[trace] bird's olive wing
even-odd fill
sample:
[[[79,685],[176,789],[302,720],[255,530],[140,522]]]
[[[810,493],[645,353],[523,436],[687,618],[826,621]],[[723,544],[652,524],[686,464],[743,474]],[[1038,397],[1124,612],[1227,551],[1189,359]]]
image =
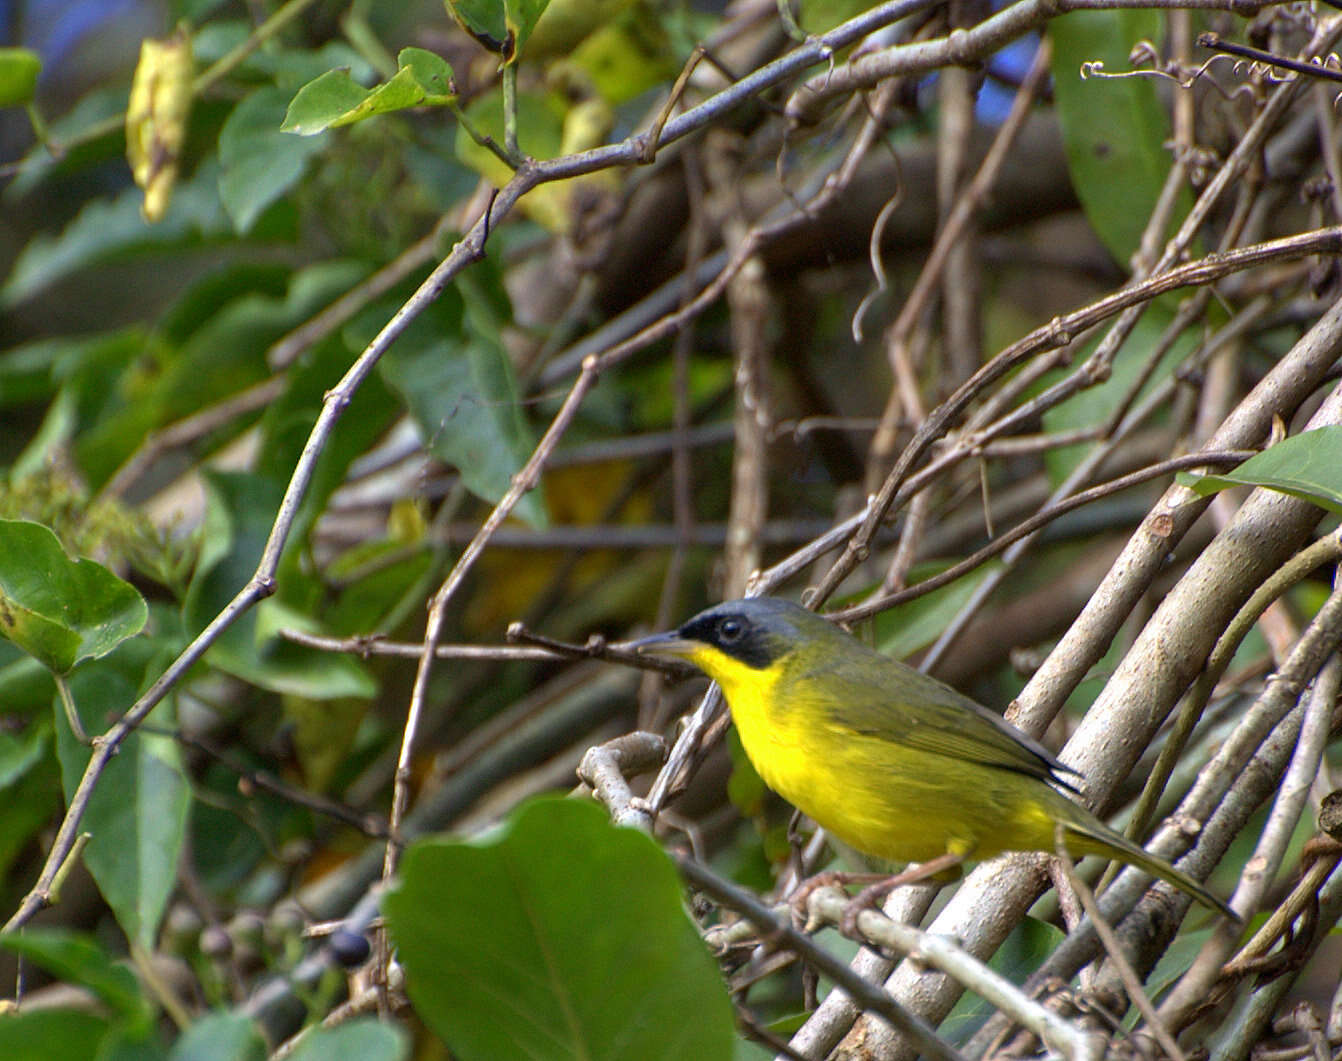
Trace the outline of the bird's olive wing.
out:
[[[809,699],[822,703],[830,721],[853,731],[922,751],[1018,772],[1073,788],[1060,774],[1077,775],[1037,742],[986,708],[948,686],[905,665],[874,653],[860,662],[840,661],[802,676],[800,684],[809,687]],[[823,688],[823,697],[814,694]]]

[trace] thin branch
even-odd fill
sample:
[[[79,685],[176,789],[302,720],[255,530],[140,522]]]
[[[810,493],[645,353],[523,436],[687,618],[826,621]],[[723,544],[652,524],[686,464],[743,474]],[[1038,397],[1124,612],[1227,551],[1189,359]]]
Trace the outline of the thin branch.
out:
[[[1017,542],[1029,536],[1060,517],[1103,498],[1141,484],[1181,471],[1204,467],[1234,467],[1255,454],[1252,450],[1190,454],[1170,459],[1058,500],[956,564],[908,588],[874,597],[857,604],[827,614],[828,618],[845,624],[864,620],[890,608],[950,584]]]
[[[1123,951],[1122,946],[1113,928],[1101,913],[1092,891],[1078,873],[1066,846],[1063,824],[1056,825],[1056,842],[1055,853],[1064,870],[1067,879],[1104,946],[1110,960],[1118,971],[1129,997],[1136,1006],[1162,1049],[1171,1061],[1185,1061],[1185,1057],[1170,1031],[1159,1017],[1138,976]]]
[[[1221,0],[1146,0],[1134,5],[1122,0],[1024,0],[1006,7],[974,26],[936,40],[896,46],[855,56],[848,62],[810,78],[793,93],[784,110],[790,122],[801,125],[812,124],[830,99],[872,86],[888,78],[945,65],[972,65],[1059,15],[1071,11],[1140,7],[1146,9],[1180,8],[1243,11],[1242,6]]]
[[[788,923],[777,919],[771,910],[750,893],[728,882],[688,857],[673,855],[679,870],[691,885],[749,919],[765,937],[793,950],[866,1008],[908,1037],[921,1052],[940,1061],[965,1061],[960,1054],[938,1037],[927,1023],[896,1006],[885,992],[856,975],[844,962],[838,960]]]
[[[1303,62],[1250,46],[1223,40],[1218,33],[1208,31],[1199,34],[1195,40],[1198,45],[1207,49],[1245,59],[1268,66],[1290,71],[1307,77],[1342,83],[1342,72],[1317,63]]]

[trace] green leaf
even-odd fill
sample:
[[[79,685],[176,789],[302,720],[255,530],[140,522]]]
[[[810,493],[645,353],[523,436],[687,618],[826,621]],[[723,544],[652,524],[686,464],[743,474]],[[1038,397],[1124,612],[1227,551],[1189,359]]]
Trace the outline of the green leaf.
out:
[[[346,69],[336,69],[327,71],[301,88],[289,103],[281,127],[282,132],[303,136],[315,135],[335,124],[366,101],[372,92],[355,82]]]
[[[143,352],[145,335],[136,328],[87,336],[62,336],[38,340],[3,352],[0,356],[0,406],[24,404],[48,400],[54,396],[62,376],[68,376],[74,366],[101,359],[109,348],[120,347],[129,340],[136,352]]]
[[[8,1061],[71,1061],[99,1056],[99,1047],[109,1029],[106,1019],[80,1010],[68,1009],[26,1009],[18,1013],[6,1015],[0,1022],[0,1055]]]
[[[56,691],[52,673],[33,658],[11,644],[0,643],[0,649],[8,649],[2,654],[6,662],[0,668],[0,703],[4,703],[12,714],[32,715],[40,713],[45,714]]]
[[[401,1061],[409,1055],[409,1042],[405,1032],[397,1026],[380,1023],[372,1018],[364,1018],[331,1028],[314,1027],[303,1037],[290,1057],[290,1061]]]
[[[121,166],[124,153],[124,129],[119,122],[109,123],[109,118],[124,116],[128,90],[125,80],[115,79],[114,83],[89,91],[61,116],[48,124],[48,141],[34,144],[23,158],[18,169],[0,195],[11,210],[31,193],[56,174],[72,174],[86,171],[88,167],[115,158]],[[81,139],[94,126],[111,129],[104,135],[88,140]],[[59,156],[53,155],[48,144],[63,144],[69,148]]]
[[[222,282],[213,291],[194,289],[170,314],[161,343],[151,359],[142,357],[123,372],[84,384],[86,390],[96,391],[101,385],[104,407],[73,444],[80,466],[91,483],[100,486],[129,455],[139,447],[148,431],[231,396],[269,376],[265,351],[275,341],[348,290],[366,274],[366,265],[338,259],[320,261],[296,271],[249,270],[235,276],[239,286]],[[251,424],[247,417],[238,417],[211,440],[218,446]]]
[[[28,49],[19,47],[2,47],[0,51],[0,107],[22,105],[31,102],[42,65],[40,55]]]
[[[500,55],[506,64],[515,63],[550,0],[444,0],[448,11],[484,48]]]
[[[291,92],[327,71],[341,67],[349,68],[357,81],[368,81],[377,76],[374,67],[345,40],[332,40],[320,47],[303,46],[295,37],[286,41],[272,40],[267,47],[253,50],[236,69],[241,76],[234,82],[252,85],[274,83]],[[207,67],[245,44],[256,26],[248,19],[223,17],[198,26],[193,39],[194,51],[202,67]]]
[[[43,760],[49,734],[46,725],[29,725],[21,736],[0,731],[0,790],[9,788],[24,777],[39,763]]]
[[[284,195],[302,179],[310,159],[326,147],[325,140],[286,136],[281,130],[289,94],[278,86],[266,86],[251,93],[231,113],[218,136],[220,161],[219,194],[239,234],[247,233],[265,209]]]
[[[489,303],[489,296],[471,281],[464,284],[469,294],[464,309],[460,294],[447,292],[398,339],[380,364],[386,382],[402,396],[432,452],[457,469],[468,490],[493,504],[503,496],[530,453],[534,442],[525,420],[512,368],[499,336],[502,325]],[[524,496],[514,512],[533,526],[544,526],[546,516],[541,498],[534,493]]]
[[[96,200],[83,207],[58,236],[40,235],[31,240],[19,256],[0,294],[0,307],[10,307],[52,283],[80,270],[90,269],[134,252],[181,247],[223,232],[227,221],[220,207],[217,169],[212,164],[201,165],[192,179],[178,187],[165,217],[150,225],[141,217],[142,192],[130,186],[112,200]]]
[[[345,588],[324,616],[326,624],[338,635],[348,636],[372,630],[385,629],[385,625],[403,599],[432,569],[434,562],[433,551],[426,546],[407,554],[404,541],[364,542],[334,560],[327,574]]]
[[[1179,481],[1203,497],[1233,486],[1264,487],[1309,501],[1335,513],[1342,514],[1342,426],[1327,426],[1288,437],[1247,460],[1232,471],[1216,475],[1180,474]]]
[[[70,560],[53,532],[40,524],[18,520],[0,520],[0,633],[58,674],[68,673],[80,660],[100,657],[142,629],[147,618],[147,606],[136,589],[91,559]]]
[[[442,1037],[460,1061],[518,1057],[539,1061],[580,1058],[590,1061],[731,1058],[734,1035],[730,1004],[717,971],[684,908],[681,886],[672,864],[652,839],[638,832],[615,827],[594,803],[552,798],[525,803],[499,830],[473,841],[427,840],[412,845],[404,858],[400,883],[384,900],[384,910],[407,973],[407,987],[418,1015]]]
[[[445,7],[450,15],[487,50],[506,56],[514,51],[513,43],[508,42],[503,0],[445,0]]]
[[[45,472],[53,459],[69,460],[69,447],[76,445],[74,431],[92,421],[116,403],[119,390],[133,375],[136,362],[154,350],[154,341],[145,328],[130,326],[121,330],[67,342],[57,341],[50,370],[51,383],[57,388],[43,423],[11,468],[11,478],[18,479],[24,463],[33,471]],[[46,447],[60,447],[59,453],[48,451]]]
[[[421,48],[407,47],[399,51],[397,59],[400,70],[410,70],[415,79],[434,102],[442,102],[455,97],[454,72],[450,64],[439,55]]]
[[[290,103],[281,128],[285,132],[309,137],[326,129],[348,125],[378,115],[421,106],[443,106],[455,101],[452,67],[439,56],[420,48],[405,48],[398,57],[399,70],[391,80],[370,90],[362,88],[343,70],[329,71],[301,88]]]
[[[180,751],[171,738],[141,730],[126,737],[95,787],[80,827],[92,835],[83,859],[129,940],[151,950],[166,903],[175,886],[190,802],[190,790],[182,767]],[[82,667],[69,680],[74,701],[86,732],[102,732],[109,718],[122,714],[135,700],[135,686],[108,661]],[[55,706],[58,751],[67,802],[84,774],[92,751],[72,735],[63,708]]]
[[[205,1016],[186,1029],[174,1045],[168,1061],[262,1061],[267,1055],[266,1042],[251,1019],[232,1012],[214,1012]]]
[[[44,753],[23,772],[7,779],[0,802],[0,877],[5,877],[16,859],[32,844],[37,843],[40,830],[45,829],[62,808],[63,804],[58,770],[54,755],[44,754],[52,726],[49,713],[40,720],[29,724],[29,733],[39,736],[38,748]],[[45,706],[49,712],[50,696]]]
[[[137,979],[129,969],[112,958],[93,937],[60,928],[28,928],[23,933],[0,935],[0,946],[26,958],[63,981],[86,987],[142,1034],[149,1029],[153,1018],[153,1008],[142,994]]]
[[[203,541],[195,575],[187,593],[184,612],[189,629],[200,630],[215,617],[254,573],[274,519],[282,491],[274,481],[251,474],[211,472],[206,475],[207,503]],[[318,651],[277,639],[272,633],[277,625],[300,625],[279,601],[271,601],[252,609],[217,639],[207,653],[207,660],[220,669],[266,690],[313,699],[373,696],[378,685],[361,663],[349,656]]]
[[[515,43],[511,59],[514,63],[522,52],[536,25],[548,6],[550,0],[504,0],[505,19],[508,30]]]
[[[1052,67],[1055,97],[1072,180],[1088,220],[1103,243],[1119,262],[1126,265],[1139,245],[1142,231],[1160,194],[1172,163],[1165,144],[1171,136],[1168,116],[1153,80],[1143,77],[1116,79],[1093,77],[1081,79],[1081,64],[1100,60],[1109,73],[1129,69],[1129,51],[1139,39],[1159,40],[1163,19],[1158,11],[1076,11],[1050,21],[1048,31],[1053,44]],[[1185,189],[1178,217],[1188,211],[1188,193]]]

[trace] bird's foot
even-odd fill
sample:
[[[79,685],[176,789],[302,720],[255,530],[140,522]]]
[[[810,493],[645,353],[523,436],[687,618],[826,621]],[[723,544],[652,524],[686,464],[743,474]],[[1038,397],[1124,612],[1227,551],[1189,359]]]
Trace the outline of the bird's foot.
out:
[[[884,881],[887,875],[874,873],[857,873],[834,871],[825,871],[803,880],[792,893],[788,899],[799,922],[805,922],[808,916],[807,905],[810,896],[818,889],[824,887],[846,887],[851,884],[869,884],[874,881]]]
[[[964,860],[964,855],[947,853],[915,866],[909,867],[900,873],[886,877],[865,888],[852,898],[843,910],[838,926],[842,935],[860,942],[864,942],[857,929],[857,919],[862,912],[869,909],[878,909],[885,898],[898,887],[909,884],[943,881],[956,877]]]

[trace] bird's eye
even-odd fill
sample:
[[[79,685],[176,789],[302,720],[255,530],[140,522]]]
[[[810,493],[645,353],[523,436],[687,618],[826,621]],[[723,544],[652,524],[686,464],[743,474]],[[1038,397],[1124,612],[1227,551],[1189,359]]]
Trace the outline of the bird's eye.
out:
[[[726,618],[719,623],[718,630],[719,639],[724,644],[732,644],[739,640],[744,632],[744,625],[740,620],[733,618]]]

